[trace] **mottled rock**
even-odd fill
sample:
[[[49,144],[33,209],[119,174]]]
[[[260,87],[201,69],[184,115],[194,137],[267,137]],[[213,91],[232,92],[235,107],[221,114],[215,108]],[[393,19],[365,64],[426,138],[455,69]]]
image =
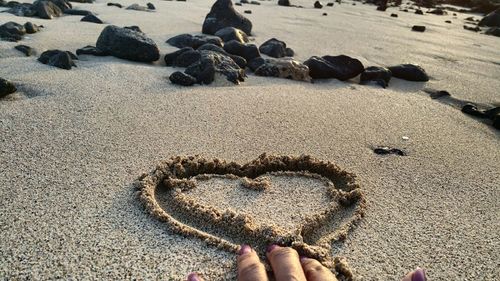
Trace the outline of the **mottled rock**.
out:
[[[6,6],[11,8],[6,11],[7,12],[13,14],[17,16],[32,17],[36,16],[37,12],[34,8],[34,5],[29,3],[19,3],[17,2],[12,5],[8,5]],[[12,1],[7,4],[14,2]]]
[[[365,69],[361,74],[360,79],[360,83],[362,84],[366,84],[372,82],[374,82],[380,85],[385,88],[387,87],[392,76],[392,74],[390,70],[384,67],[370,66]]]
[[[203,25],[202,32],[206,34],[214,34],[221,29],[229,26],[237,28],[241,30],[247,34],[251,36],[252,24],[247,18],[237,12],[234,8],[231,0],[217,0],[212,7],[210,11],[207,15],[204,21]]]
[[[424,26],[419,25],[415,25],[412,27],[412,31],[420,32],[424,32],[426,29],[426,27]]]
[[[429,78],[427,74],[423,68],[417,65],[411,64],[403,64],[394,66],[387,68],[392,72],[392,76],[398,78],[410,81],[419,81],[424,82],[429,80]]]
[[[51,19],[55,17],[60,17],[62,14],[62,10],[55,4],[52,2],[39,0],[33,3],[33,8],[36,13],[37,16],[43,19]]]
[[[26,45],[16,45],[18,46],[13,47],[17,50],[23,53],[27,56],[29,56],[33,55],[34,51],[32,48]]]
[[[6,79],[0,78],[0,98],[2,98],[8,95],[17,91],[17,90],[14,84]]]
[[[479,23],[478,24],[479,26],[498,27],[500,27],[500,8],[490,13],[481,19]]]
[[[133,25],[135,26],[127,26],[123,27],[123,28],[131,30],[137,32],[144,34],[144,32],[139,28],[141,27],[137,26]]]
[[[53,50],[49,50],[42,53],[40,57],[38,59],[41,63],[57,67],[63,69],[70,70],[73,66],[76,67],[76,65],[73,60],[78,60],[77,56],[72,53],[68,51]]]
[[[103,22],[103,21],[99,19],[99,18],[94,15],[86,15],[88,16],[84,16],[81,20],[83,22],[89,22],[98,24],[102,24]]]
[[[201,59],[197,62],[191,65],[186,69],[185,73],[192,76],[196,78],[197,83],[204,84],[209,84],[213,82],[217,75],[222,75],[229,81],[236,84],[239,84],[239,82],[244,81],[245,74],[244,70],[239,67],[232,59],[227,56],[211,51],[200,51],[201,55]]]
[[[96,46],[99,49],[113,56],[124,59],[141,62],[152,62],[158,60],[160,56],[158,47],[154,41],[141,32],[126,28],[122,28],[112,25],[108,25],[101,33],[97,41]]]
[[[176,71],[170,75],[169,79],[171,82],[171,83],[184,86],[190,86],[194,85],[197,81],[195,77],[192,76],[179,71]]]
[[[259,76],[284,78],[301,81],[311,82],[312,79],[309,75],[309,68],[305,65],[301,63],[290,58],[283,58],[279,59],[268,59],[255,70],[254,73]]]
[[[224,42],[228,42],[232,40],[235,40],[241,43],[245,43],[249,42],[249,40],[247,34],[241,30],[233,27],[226,27],[219,30],[215,33],[215,36],[219,37]]]
[[[310,75],[313,79],[317,79],[334,78],[344,81],[355,77],[364,71],[364,67],[360,61],[354,58],[348,57],[350,56],[341,55],[339,56],[326,56],[320,57],[314,56],[303,63],[308,66],[310,71]]]
[[[229,53],[235,55],[245,58],[248,61],[252,60],[252,59],[260,56],[260,54],[259,50],[256,45],[252,44],[243,44],[235,40],[234,40],[227,42],[224,46],[224,50]]]
[[[93,46],[92,46],[89,45],[82,48],[76,50],[76,54],[79,56],[80,55],[85,55],[102,56],[107,56],[108,54],[101,50]]]
[[[286,46],[286,43],[282,41],[275,38],[271,38],[265,42],[259,47],[259,51],[262,53],[275,58],[279,58],[284,57],[286,56],[291,57],[294,55],[294,51]]]
[[[314,8],[319,9],[323,8],[323,4],[319,1],[315,1],[314,6]]]
[[[172,37],[165,42],[177,48],[191,47],[195,49],[204,44],[209,43],[219,46],[223,46],[223,42],[222,39],[216,36],[202,34],[200,35],[183,34]]]

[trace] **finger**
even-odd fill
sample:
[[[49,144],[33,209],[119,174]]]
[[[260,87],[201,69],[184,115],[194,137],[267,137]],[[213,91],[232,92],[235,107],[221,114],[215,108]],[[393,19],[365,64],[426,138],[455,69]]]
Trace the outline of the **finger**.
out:
[[[303,271],[299,260],[299,256],[296,250],[288,247],[282,247],[275,245],[270,245],[267,250],[266,253],[269,260],[273,269],[276,281],[287,281],[291,280],[298,281],[307,281]]]
[[[426,271],[420,268],[417,268],[416,270],[407,274],[402,280],[403,281],[425,281],[427,280],[425,272]]]
[[[192,272],[194,273],[190,273],[187,278],[187,281],[203,281],[205,280],[198,275],[199,274]]]
[[[301,257],[300,260],[304,273],[306,277],[307,281],[337,281],[337,279],[333,273],[328,269],[320,263],[317,260],[305,257]]]
[[[238,281],[266,281],[268,280],[265,269],[264,265],[260,262],[259,258],[254,250],[250,246],[246,245],[242,245],[237,259],[238,267]]]

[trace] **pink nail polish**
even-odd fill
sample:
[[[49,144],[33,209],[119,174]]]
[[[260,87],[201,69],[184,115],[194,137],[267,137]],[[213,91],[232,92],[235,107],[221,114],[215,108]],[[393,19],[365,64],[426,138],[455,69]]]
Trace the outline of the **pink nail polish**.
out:
[[[266,252],[269,253],[273,251],[274,249],[278,247],[278,245],[274,244],[269,245],[266,249]]]
[[[239,255],[243,255],[251,252],[252,250],[250,246],[248,245],[242,244],[244,245],[241,245],[239,253]]]
[[[417,268],[413,274],[412,277],[412,281],[425,281],[427,280],[424,269],[418,268]]]
[[[194,273],[190,273],[188,276],[187,281],[199,281],[201,280],[197,274],[193,272]]]

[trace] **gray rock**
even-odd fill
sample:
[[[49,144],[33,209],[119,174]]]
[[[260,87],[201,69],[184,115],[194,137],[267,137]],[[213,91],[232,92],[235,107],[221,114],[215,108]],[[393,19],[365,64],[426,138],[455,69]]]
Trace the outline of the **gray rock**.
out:
[[[133,4],[129,6],[125,9],[129,10],[146,11],[151,11],[147,8],[149,7],[138,5],[140,4]]]
[[[24,45],[16,45],[18,46],[13,47],[17,50],[23,53],[27,56],[29,56],[33,55],[34,51],[31,47]]]
[[[278,0],[278,5],[283,6],[291,6],[290,1],[288,0]]]
[[[0,26],[0,38],[6,41],[9,41],[16,42],[22,39],[23,35],[26,34],[26,30],[24,26],[14,22],[8,22]]]
[[[33,8],[36,12],[37,16],[43,19],[51,19],[55,17],[59,17],[62,15],[62,11],[57,5],[52,2],[48,1],[39,0],[35,2],[34,1]]]
[[[155,6],[151,3],[147,3],[147,8],[151,10],[156,10]]]
[[[172,73],[169,78],[170,81],[174,84],[176,84],[184,86],[190,86],[194,85],[197,81],[197,79],[196,78],[192,76],[179,71]]]
[[[194,51],[194,49],[190,47],[185,47],[176,51],[165,55],[164,59],[166,66],[172,66],[176,65],[176,59],[182,54],[189,51]]]
[[[76,54],[79,56],[80,55],[86,55],[103,56],[107,56],[108,54],[97,48],[89,45],[82,48],[76,50]]]
[[[38,32],[40,29],[40,27],[35,24],[34,24],[30,22],[26,22],[24,25],[26,32],[26,33],[31,34]]]
[[[231,0],[217,0],[212,7],[210,11],[207,15],[203,23],[202,32],[206,34],[214,34],[221,29],[229,26],[237,28],[241,30],[247,34],[251,36],[252,24],[247,18],[237,12],[234,8]]]
[[[485,34],[500,37],[500,28],[498,27],[492,27],[487,30],[486,30]]]
[[[235,40],[241,43],[245,43],[249,42],[249,40],[247,34],[241,30],[233,27],[226,27],[219,30],[214,35],[220,38],[221,38],[223,42],[228,42],[232,40]]]
[[[165,42],[171,45],[179,48],[190,47],[196,49],[202,45],[209,43],[219,46],[223,45],[222,39],[216,36],[201,34],[202,35],[180,34],[169,39]]]
[[[120,4],[118,3],[107,3],[107,6],[114,6],[120,8],[124,7]]]
[[[394,66],[387,68],[392,72],[392,76],[398,78],[410,81],[416,81],[425,82],[429,80],[429,78],[427,74],[423,68],[417,65],[411,64],[403,64]]]
[[[6,79],[0,78],[0,98],[2,98],[8,95],[17,91],[17,90],[14,84]]]
[[[75,9],[66,9],[65,11],[64,9],[64,14],[73,15],[80,15],[82,16],[93,15],[93,13],[89,11],[85,10]]]
[[[316,1],[314,4],[314,8],[320,9],[323,8],[323,4],[319,1]]]
[[[89,22],[98,24],[102,24],[103,22],[103,21],[99,19],[99,18],[94,15],[88,15],[84,17],[80,20],[83,22]]]

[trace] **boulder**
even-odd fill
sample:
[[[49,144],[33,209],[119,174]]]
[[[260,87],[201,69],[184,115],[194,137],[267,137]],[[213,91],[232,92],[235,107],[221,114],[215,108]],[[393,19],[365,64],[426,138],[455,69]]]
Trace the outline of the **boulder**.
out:
[[[259,47],[259,51],[262,53],[275,58],[287,57],[291,57],[294,55],[294,51],[286,46],[286,43],[282,41],[275,38],[271,38],[265,42]]]
[[[363,84],[375,83],[385,88],[387,87],[392,76],[392,74],[390,70],[384,67],[370,66],[365,69],[361,74],[360,79],[360,83]]]
[[[309,67],[310,75],[313,79],[319,79],[334,78],[343,81],[353,78],[360,74],[364,71],[364,67],[362,63],[358,60],[344,55],[338,56],[326,56],[320,57],[314,56],[303,63]]]
[[[392,72],[392,76],[398,78],[410,81],[416,81],[425,82],[429,80],[429,78],[427,74],[423,68],[417,65],[413,64],[403,64],[394,66],[387,68]]]
[[[235,40],[241,43],[245,43],[249,42],[249,40],[247,34],[241,30],[233,27],[226,27],[219,30],[215,33],[215,36],[219,37],[223,42],[228,42],[232,40]]]
[[[254,72],[257,76],[274,77],[290,79],[300,81],[311,82],[311,78],[309,74],[309,68],[305,65],[301,63],[290,58],[282,58],[278,59],[266,59],[264,63],[259,66]]]
[[[201,59],[197,62],[191,65],[186,69],[185,73],[196,78],[198,84],[209,84],[213,82],[216,77],[216,74],[224,76],[227,80],[235,84],[239,84],[239,82],[244,81],[245,73],[243,69],[242,69],[229,57],[216,52],[202,50],[204,51],[200,51]]]
[[[252,23],[245,17],[237,12],[234,8],[231,0],[217,0],[212,7],[210,11],[207,15],[203,23],[202,32],[206,34],[214,34],[221,29],[229,26],[237,28],[241,30],[247,34],[247,35],[251,35]]]
[[[49,50],[42,53],[40,57],[38,59],[41,63],[57,67],[63,69],[69,70],[73,67],[77,67],[73,60],[78,60],[77,56],[72,53],[68,51],[53,50]]]
[[[39,0],[35,2],[34,1],[33,8],[36,12],[37,16],[43,19],[51,19],[55,17],[60,17],[62,14],[62,10],[55,4],[52,2]]]
[[[195,77],[192,76],[179,71],[176,71],[169,76],[169,81],[170,79],[171,83],[180,85],[185,86],[190,86],[194,85],[197,81]]]
[[[103,56],[107,56],[108,54],[97,48],[89,45],[82,48],[76,50],[76,54],[79,56],[80,55],[86,55]]]
[[[482,19],[480,21],[478,24],[480,26],[496,27],[500,27],[500,8],[492,12],[487,15]]]
[[[200,46],[209,43],[219,46],[223,45],[222,39],[216,36],[202,34],[200,35],[183,34],[172,37],[165,42],[177,48],[190,47],[196,49]]]
[[[252,44],[243,44],[235,40],[234,40],[227,42],[224,46],[224,50],[230,54],[239,56],[244,58],[248,61],[260,56],[260,54],[259,50],[256,45]]]
[[[18,46],[13,47],[17,50],[23,53],[27,56],[31,56],[34,52],[34,51],[31,47],[24,45],[16,45]]]

